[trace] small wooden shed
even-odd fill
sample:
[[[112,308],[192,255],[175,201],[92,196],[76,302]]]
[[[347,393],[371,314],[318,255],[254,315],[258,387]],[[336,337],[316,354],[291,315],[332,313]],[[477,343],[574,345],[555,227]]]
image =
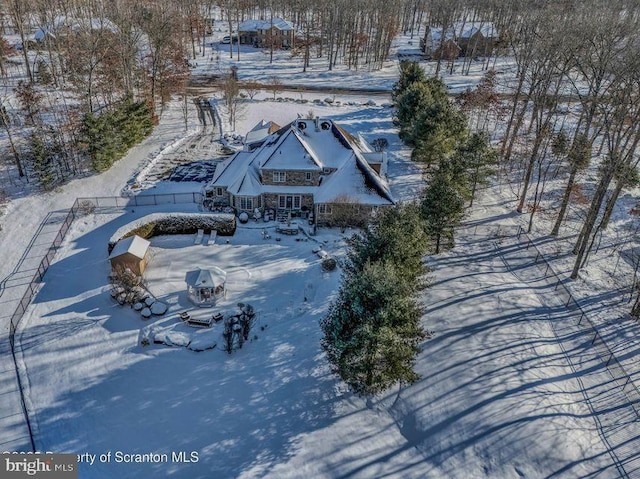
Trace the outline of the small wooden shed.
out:
[[[118,242],[113,249],[109,257],[111,265],[113,271],[118,272],[127,269],[138,275],[143,274],[148,262],[150,242],[139,236],[135,235],[123,239]]]

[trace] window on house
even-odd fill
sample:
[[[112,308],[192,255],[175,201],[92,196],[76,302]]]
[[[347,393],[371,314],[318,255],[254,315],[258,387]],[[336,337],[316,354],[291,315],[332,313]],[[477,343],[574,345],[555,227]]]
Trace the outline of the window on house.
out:
[[[279,198],[279,208],[284,209],[286,205],[286,197],[282,195],[280,195]]]
[[[294,200],[293,204],[293,208],[296,209],[300,209],[301,205],[301,196],[294,196],[293,200]]]
[[[286,182],[286,172],[278,171],[274,172],[273,173],[273,182]]]
[[[312,177],[312,173],[310,172],[306,172],[305,175],[305,177],[307,181],[311,181]]]
[[[326,204],[319,204],[318,207],[318,213],[321,214],[326,214]]]
[[[224,188],[218,187],[216,189],[216,195],[219,196],[223,196],[223,189]]]
[[[242,210],[252,210],[253,208],[253,198],[249,197],[239,197],[239,208]]]

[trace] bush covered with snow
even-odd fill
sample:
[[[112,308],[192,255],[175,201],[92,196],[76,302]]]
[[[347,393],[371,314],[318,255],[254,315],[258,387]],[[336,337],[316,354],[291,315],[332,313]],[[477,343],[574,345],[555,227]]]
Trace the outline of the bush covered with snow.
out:
[[[321,262],[321,266],[323,271],[332,271],[336,269],[337,265],[337,263],[335,259],[331,257],[324,257]]]
[[[155,301],[150,307],[151,313],[154,315],[164,315],[166,312],[168,308],[166,304],[162,302],[158,301]]]
[[[117,242],[122,239],[133,235],[137,235],[147,239],[153,236],[171,234],[192,234],[201,229],[206,231],[213,230],[217,231],[218,236],[230,236],[235,233],[236,221],[234,214],[224,213],[175,213],[156,213],[148,215],[121,227],[110,237],[108,248],[109,254]]]

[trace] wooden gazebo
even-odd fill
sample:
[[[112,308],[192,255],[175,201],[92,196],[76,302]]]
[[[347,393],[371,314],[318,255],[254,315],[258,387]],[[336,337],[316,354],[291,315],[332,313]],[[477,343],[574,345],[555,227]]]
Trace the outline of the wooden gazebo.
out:
[[[226,291],[226,271],[214,266],[208,269],[200,269],[188,272],[186,276],[187,290],[189,299],[197,306],[202,307],[210,307],[216,304],[219,299],[225,297]]]

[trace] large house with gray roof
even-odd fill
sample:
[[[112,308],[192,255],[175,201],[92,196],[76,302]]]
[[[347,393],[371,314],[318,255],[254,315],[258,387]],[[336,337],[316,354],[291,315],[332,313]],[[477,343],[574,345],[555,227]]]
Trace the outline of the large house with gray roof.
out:
[[[245,212],[252,214],[256,210],[273,210],[280,218],[284,215],[312,217],[317,224],[331,224],[339,212],[346,207],[355,208],[365,214],[382,207],[393,205],[394,201],[386,181],[386,152],[377,152],[360,136],[354,136],[331,120],[317,118],[313,119],[297,119],[268,136],[258,143],[251,143],[218,166],[213,178],[205,188],[205,197],[208,204],[219,206],[233,206],[238,213]]]

